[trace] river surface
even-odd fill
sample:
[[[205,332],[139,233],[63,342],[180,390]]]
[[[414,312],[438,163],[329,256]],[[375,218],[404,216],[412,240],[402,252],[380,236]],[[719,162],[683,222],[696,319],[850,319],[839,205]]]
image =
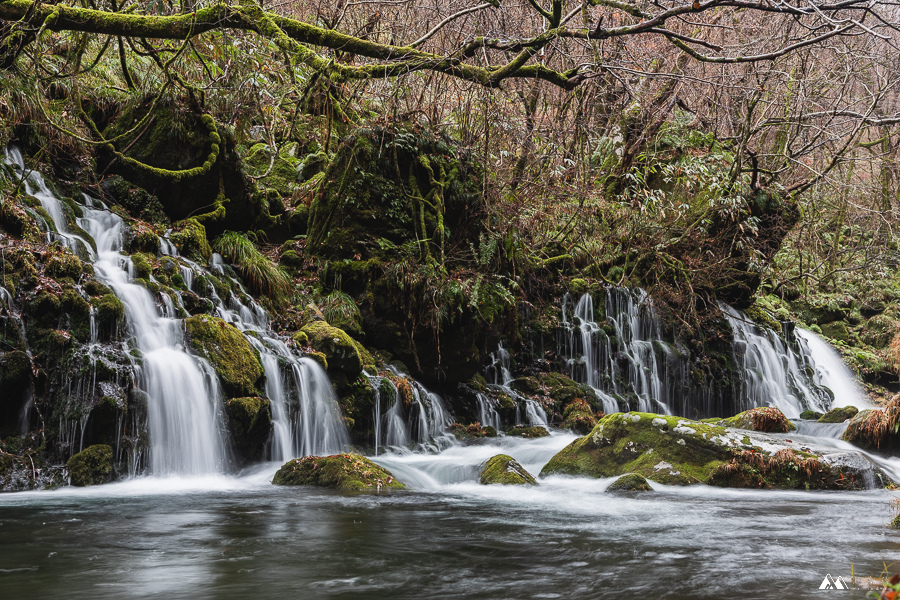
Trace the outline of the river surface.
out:
[[[513,455],[533,472],[575,436],[556,434],[536,441],[504,439],[484,446],[454,447],[440,454],[384,454],[375,459],[416,489],[406,492],[378,495],[338,493],[311,488],[274,487],[269,482],[278,465],[266,465],[241,476],[180,479],[141,478],[100,487],[0,495],[0,598],[166,598],[170,599],[359,598],[772,598],[865,597],[865,592],[818,590],[824,576],[879,575],[885,566],[900,560],[900,533],[887,529],[893,492],[783,492],[654,486],[654,492],[626,495],[604,493],[611,480],[548,478],[535,488],[479,485],[475,480],[479,464],[500,450]]]

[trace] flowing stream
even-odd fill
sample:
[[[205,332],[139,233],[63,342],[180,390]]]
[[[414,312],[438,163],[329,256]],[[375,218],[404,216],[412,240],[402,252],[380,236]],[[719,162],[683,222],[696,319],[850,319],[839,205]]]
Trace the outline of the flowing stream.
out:
[[[535,487],[479,485],[479,472],[491,455],[510,454],[533,474],[577,436],[557,431],[535,440],[501,436],[459,446],[448,432],[452,418],[443,400],[397,371],[368,376],[375,390],[375,461],[391,470],[411,491],[378,495],[356,495],[270,485],[275,469],[289,457],[335,453],[350,446],[329,379],[315,361],[297,356],[268,326],[267,314],[241,290],[221,299],[214,288],[198,289],[210,269],[229,277],[217,255],[208,268],[182,258],[166,237],[160,239],[160,251],[176,259],[186,287],[212,299],[218,315],[242,331],[261,357],[273,422],[270,462],[229,475],[219,385],[210,364],[186,351],[182,330],[181,294],[156,296],[134,281],[131,260],[122,254],[124,223],[97,201],[87,198],[78,225],[96,242],[96,250],[65,225],[63,206],[37,173],[26,174],[20,154],[7,149],[6,158],[51,218],[46,234],[91,259],[97,274],[123,303],[138,385],[146,392],[150,432],[149,475],[99,487],[0,495],[0,598],[363,598],[812,598],[838,593],[817,590],[824,576],[875,576],[900,557],[896,533],[884,527],[891,517],[892,492],[784,492],[653,485],[654,491],[636,496],[606,493],[610,479],[548,477]],[[682,411],[688,375],[679,349],[665,341],[649,298],[640,290],[610,289],[605,298],[606,325],[599,324],[590,295],[564,302],[561,350],[573,378],[595,389],[607,412],[628,408],[665,413]],[[734,357],[741,370],[739,397],[744,407],[774,405],[795,419],[802,410],[868,404],[836,352],[810,331],[781,336],[750,323],[741,313],[723,306],[735,334]],[[900,481],[900,461],[860,452],[838,438],[846,425],[797,421],[798,431],[780,436],[869,460]],[[542,406],[514,392],[508,352],[500,345],[485,375],[492,388],[515,399],[518,423],[548,427]],[[482,424],[500,428],[499,412],[485,394],[477,407]],[[841,597],[862,598],[866,593],[851,589]]]

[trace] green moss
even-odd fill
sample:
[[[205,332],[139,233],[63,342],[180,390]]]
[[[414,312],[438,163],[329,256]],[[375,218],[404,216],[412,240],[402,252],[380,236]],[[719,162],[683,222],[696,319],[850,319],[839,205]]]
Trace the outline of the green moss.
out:
[[[112,290],[95,279],[90,279],[85,283],[84,288],[87,293],[91,296],[103,296],[107,294],[112,294]]]
[[[824,415],[819,418],[817,422],[824,423],[841,423],[851,419],[859,413],[859,410],[853,406],[845,406],[831,409]]]
[[[40,324],[50,327],[55,327],[58,321],[61,307],[61,302],[58,296],[47,290],[42,290],[38,294],[27,301],[27,310]]]
[[[900,530],[900,514],[898,514],[898,515],[894,517],[888,525],[891,529]]]
[[[71,457],[66,464],[69,474],[70,481],[73,486],[84,486],[97,485],[109,482],[112,476],[112,470],[113,450],[110,446],[98,444],[89,447]]]
[[[352,453],[321,457],[306,457],[289,461],[279,469],[273,480],[274,485],[308,485],[347,491],[366,491],[375,492],[383,490],[404,489],[404,485],[395,479],[390,472],[364,457]]]
[[[108,327],[115,326],[123,320],[125,315],[124,305],[114,294],[110,293],[92,302],[97,309],[97,318],[99,326]]]
[[[205,315],[196,315],[188,318],[184,321],[190,343],[194,349],[211,363],[220,379],[227,396],[238,397],[258,396],[263,382],[264,372],[258,353],[237,328],[221,319]]]
[[[171,234],[170,238],[172,242],[178,249],[181,254],[197,261],[205,263],[209,261],[212,255],[212,250],[208,242],[204,225],[194,218],[183,221],[181,230]]]
[[[630,473],[620,477],[607,488],[606,492],[641,492],[652,491],[652,488],[644,477],[636,473]]]
[[[834,340],[841,341],[847,344],[850,340],[850,332],[845,322],[841,321],[834,322],[828,323],[821,325],[821,330],[823,335]]]
[[[47,262],[46,270],[49,275],[58,279],[68,278],[76,281],[81,275],[83,271],[83,263],[79,258],[67,250],[53,253]]]
[[[138,253],[131,256],[132,263],[134,267],[134,278],[149,279],[153,271],[153,267],[149,255]]]
[[[817,420],[823,416],[823,413],[818,412],[811,410],[806,410],[800,413],[800,419],[805,420]]]
[[[374,362],[370,354],[345,332],[323,321],[316,321],[306,325],[300,332],[307,336],[311,345],[317,350],[324,354],[330,368],[346,373],[349,377],[355,377],[360,374],[365,366]]]
[[[494,484],[515,485],[537,485],[535,478],[511,456],[501,454],[490,458],[481,472],[480,483],[484,485]]]
[[[307,357],[318,363],[323,369],[327,371],[329,367],[328,366],[327,358],[325,354],[321,352],[316,352],[315,351],[306,353],[303,355]]]
[[[548,436],[549,432],[545,428],[537,426],[533,427],[527,426],[516,426],[507,430],[507,435],[528,438],[536,438]]]
[[[598,422],[590,407],[584,399],[577,398],[565,408],[563,415],[563,428],[570,429],[575,432],[583,435],[589,433]]]
[[[310,341],[306,333],[301,331],[294,334],[293,339],[296,344],[301,347],[309,345]]]

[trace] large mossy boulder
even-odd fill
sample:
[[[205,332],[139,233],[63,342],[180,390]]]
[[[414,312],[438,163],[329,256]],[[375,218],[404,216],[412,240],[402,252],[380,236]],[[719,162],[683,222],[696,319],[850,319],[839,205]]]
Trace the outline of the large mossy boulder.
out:
[[[845,407],[839,407],[831,409],[816,421],[820,423],[841,423],[850,420],[860,412],[855,406],[847,406]]]
[[[663,484],[684,485],[700,483],[729,487],[793,489],[862,489],[870,486],[883,487],[888,481],[885,475],[861,455],[828,449],[817,452],[788,440],[761,433],[730,429],[722,426],[675,417],[646,413],[614,413],[603,418],[590,434],[573,442],[552,458],[542,470],[541,475],[570,475],[602,478],[634,473]]]
[[[225,404],[225,410],[235,449],[242,462],[261,460],[272,428],[270,408],[270,402],[267,398],[253,397],[229,399]]]
[[[197,352],[211,363],[220,379],[225,393],[230,397],[241,397],[258,396],[262,387],[264,372],[257,350],[253,348],[244,336],[237,328],[221,319],[205,315],[196,315],[188,318],[184,321],[190,344]]]
[[[346,491],[374,491],[404,489],[404,485],[395,479],[390,472],[362,456],[354,454],[341,454],[321,457],[311,456],[290,460],[279,469],[273,480],[274,485],[306,485]]]
[[[112,477],[113,449],[108,445],[97,444],[89,447],[71,457],[66,464],[70,479],[71,485],[81,487],[108,483]]]
[[[726,419],[708,419],[704,421],[725,427],[737,428],[770,433],[785,433],[795,430],[796,426],[784,415],[780,409],[772,407],[759,407],[745,411]]]
[[[306,335],[310,345],[323,354],[325,359],[324,363],[331,369],[343,372],[349,377],[357,377],[367,366],[372,369],[374,361],[371,356],[364,348],[344,331],[324,321],[314,321],[304,326],[300,333]]]
[[[535,478],[517,461],[512,456],[501,454],[495,456],[488,460],[480,475],[480,483],[486,485],[493,484],[516,485],[537,485]]]

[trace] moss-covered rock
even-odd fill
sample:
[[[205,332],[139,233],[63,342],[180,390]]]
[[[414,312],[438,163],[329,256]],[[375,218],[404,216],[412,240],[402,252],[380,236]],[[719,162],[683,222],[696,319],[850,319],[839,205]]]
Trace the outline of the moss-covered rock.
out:
[[[707,420],[722,426],[762,432],[779,433],[784,433],[795,430],[796,426],[778,409],[773,407],[760,407],[745,411],[734,416],[723,420]]]
[[[823,413],[811,410],[805,410],[800,413],[800,419],[805,420],[817,420],[823,416]]]
[[[324,354],[330,368],[341,371],[351,377],[359,376],[367,362],[374,362],[370,357],[366,358],[364,349],[344,331],[335,327],[324,321],[316,321],[306,325],[300,332],[307,336],[311,345],[317,350]]]
[[[197,220],[192,218],[186,220],[180,224],[181,229],[170,236],[171,241],[178,249],[181,254],[201,263],[205,263],[209,261],[212,254],[212,250],[206,236],[206,228]]]
[[[863,489],[876,469],[864,459],[854,460],[845,453],[830,455],[817,455],[786,440],[769,437],[756,441],[752,436],[767,435],[739,430],[734,431],[721,426],[675,417],[646,413],[616,413],[602,418],[590,435],[580,438],[555,455],[542,470],[541,476],[556,474],[598,477],[611,477],[634,473],[661,483],[681,485],[700,483],[730,487],[763,487],[785,489]]]
[[[271,431],[271,424],[270,403],[268,399],[257,397],[232,398],[225,403],[226,413],[235,448],[241,458],[245,461],[261,460]]]
[[[549,432],[544,427],[536,426],[516,426],[507,430],[507,435],[528,438],[534,438],[545,437],[549,435]]]
[[[817,421],[821,423],[840,423],[852,419],[859,411],[856,407],[852,406],[832,408],[825,414],[820,417]]]
[[[222,383],[223,388],[228,396],[233,397],[259,396],[263,381],[264,372],[258,353],[237,328],[221,319],[205,315],[196,315],[188,318],[184,321],[190,343],[195,350],[212,364]]]
[[[535,478],[519,463],[515,459],[508,455],[501,454],[495,456],[488,460],[480,475],[480,483],[485,485],[492,484],[517,485],[537,485]]]
[[[120,323],[124,319],[125,313],[124,305],[114,294],[109,293],[92,302],[97,309],[97,320],[99,326],[107,328],[113,327]]]
[[[331,456],[317,457],[311,456],[289,461],[279,469],[273,480],[274,485],[307,485],[347,491],[380,491],[384,489],[405,489],[404,485],[395,479],[390,472],[364,457],[354,454],[340,454]]]
[[[109,482],[112,477],[113,450],[109,445],[98,444],[89,447],[71,457],[66,464],[69,474],[71,485],[81,487],[85,486],[98,485]]]
[[[607,488],[606,492],[641,492],[652,491],[652,488],[644,477],[635,473],[629,473],[618,478]]]
[[[860,411],[851,418],[841,438],[863,449],[894,455],[900,454],[900,394],[893,397],[883,410],[868,409]]]
[[[841,321],[836,321],[829,323],[823,324],[820,326],[823,335],[834,340],[841,341],[847,344],[850,340],[850,332],[845,322]]]
[[[588,403],[582,398],[577,398],[565,408],[563,415],[564,419],[562,424],[563,428],[570,429],[575,432],[583,435],[588,433],[593,429],[596,424],[597,420]]]

